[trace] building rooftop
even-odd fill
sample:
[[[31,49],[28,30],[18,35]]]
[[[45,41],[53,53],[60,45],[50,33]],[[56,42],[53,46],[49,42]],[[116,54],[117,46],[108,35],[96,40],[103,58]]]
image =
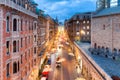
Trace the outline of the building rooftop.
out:
[[[34,5],[38,5],[34,0],[30,0],[30,3]]]
[[[102,10],[98,12],[94,15],[92,16],[95,17],[106,16],[116,14],[120,14],[120,6],[116,7],[108,8]]]
[[[120,78],[120,61],[118,61],[108,58],[106,58],[102,56],[92,54],[87,50],[89,49],[91,44],[89,43],[83,43],[77,42],[77,43],[89,56],[102,68],[108,75],[113,76],[114,75],[115,76],[119,76]]]

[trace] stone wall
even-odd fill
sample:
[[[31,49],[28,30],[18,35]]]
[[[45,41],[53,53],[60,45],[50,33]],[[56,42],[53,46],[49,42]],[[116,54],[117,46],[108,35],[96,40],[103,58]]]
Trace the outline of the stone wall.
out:
[[[99,48],[104,48],[104,49],[108,48],[111,54],[115,52],[116,50],[116,54],[119,54],[120,46],[119,47],[120,43],[120,42],[119,38],[120,40],[120,34],[119,36],[120,32],[120,15],[110,15],[110,16],[94,17],[93,16],[91,27],[91,44],[92,42],[91,47],[94,48],[95,48],[95,42],[96,44],[96,48],[101,47]]]
[[[76,49],[79,49],[79,55],[81,56],[82,60],[82,68],[83,66],[82,72],[83,76],[87,79],[85,80],[112,80],[110,76],[96,63],[82,48],[80,48],[80,46],[75,43],[76,47]]]

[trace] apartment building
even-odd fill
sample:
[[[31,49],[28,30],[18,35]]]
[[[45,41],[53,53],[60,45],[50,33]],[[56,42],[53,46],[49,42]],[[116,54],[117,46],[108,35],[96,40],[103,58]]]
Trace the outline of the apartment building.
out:
[[[64,26],[65,24],[65,28],[68,32],[68,34],[71,40],[74,41],[75,39],[75,41],[90,42],[91,40],[91,14],[93,13],[89,12],[84,12],[86,13],[78,13],[72,16],[70,19],[66,20]]]
[[[95,14],[93,15],[91,27],[91,47],[95,49],[95,53],[97,53],[99,55],[103,55],[103,56],[115,59],[120,59],[120,42],[119,38],[120,40],[120,34],[119,36],[120,30],[119,32],[120,28],[120,0],[98,0],[97,3],[97,9]]]
[[[36,8],[37,4],[32,0],[0,0],[0,80],[27,80],[27,78],[31,71],[37,63],[37,20],[38,16],[36,14]]]

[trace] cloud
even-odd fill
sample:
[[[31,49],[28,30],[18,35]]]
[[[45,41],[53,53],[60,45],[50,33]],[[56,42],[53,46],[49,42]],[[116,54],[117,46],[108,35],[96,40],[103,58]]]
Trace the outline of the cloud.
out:
[[[95,11],[96,7],[96,0],[35,0],[36,4],[37,2],[39,6],[38,7],[43,10],[48,14],[54,18],[56,18],[56,16],[57,16],[59,20],[63,22],[64,20],[69,18],[76,13],[80,12],[84,12]]]

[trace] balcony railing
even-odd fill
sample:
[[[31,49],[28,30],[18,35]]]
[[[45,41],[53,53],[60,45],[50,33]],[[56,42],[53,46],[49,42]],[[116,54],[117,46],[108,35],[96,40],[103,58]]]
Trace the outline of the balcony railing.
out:
[[[20,37],[20,33],[17,31],[13,31],[12,33],[12,37],[15,38]]]
[[[37,18],[38,16],[34,13],[31,11],[24,8],[16,3],[12,2],[14,1],[8,0],[0,0],[0,5],[4,5],[12,8],[22,12],[33,17]]]

